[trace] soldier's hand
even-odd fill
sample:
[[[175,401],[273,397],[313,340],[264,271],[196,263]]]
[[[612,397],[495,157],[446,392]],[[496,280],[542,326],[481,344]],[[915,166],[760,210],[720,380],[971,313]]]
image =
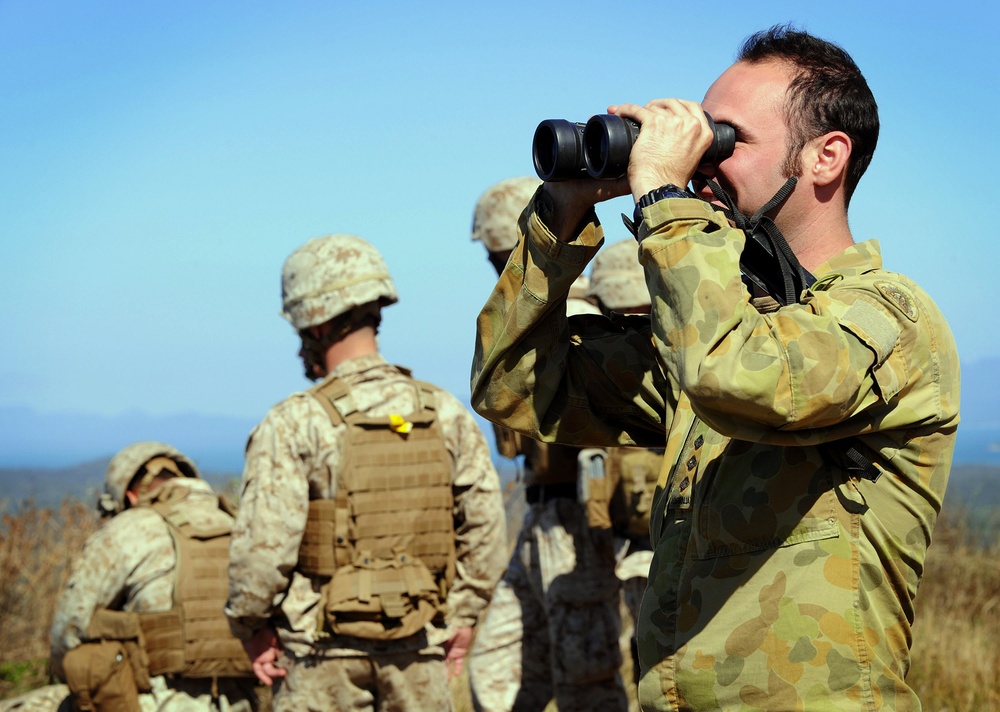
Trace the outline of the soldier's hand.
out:
[[[275,664],[279,657],[281,650],[275,630],[267,625],[259,630],[248,640],[242,643],[251,661],[254,674],[261,683],[269,686],[273,685],[274,678],[283,677],[287,674],[286,670]]]
[[[446,668],[449,680],[456,677],[460,676],[462,672],[465,658],[468,653],[471,646],[472,636],[472,628],[459,628],[451,638],[444,643]]]
[[[614,180],[581,179],[544,183],[544,191],[552,201],[552,212],[542,220],[557,239],[564,242],[574,239],[584,217],[597,203],[628,194],[629,184],[625,178]]]
[[[682,187],[687,185],[712,142],[713,135],[700,105],[696,102],[673,99],[657,99],[642,106],[623,104],[609,107],[609,112],[638,122],[642,126],[629,156],[628,181],[636,201],[651,190],[670,183]]]

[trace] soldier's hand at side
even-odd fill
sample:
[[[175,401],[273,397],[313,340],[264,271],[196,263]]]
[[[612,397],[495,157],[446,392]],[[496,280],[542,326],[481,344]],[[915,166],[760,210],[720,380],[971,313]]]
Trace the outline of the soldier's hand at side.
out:
[[[275,664],[279,657],[281,650],[275,630],[267,625],[259,630],[248,640],[242,643],[252,663],[252,668],[256,677],[261,683],[269,686],[273,685],[274,678],[286,676],[287,671]]]
[[[459,628],[451,638],[444,643],[445,653],[445,662],[449,680],[456,677],[460,676],[463,670],[464,660],[470,649],[472,640],[472,628]]]

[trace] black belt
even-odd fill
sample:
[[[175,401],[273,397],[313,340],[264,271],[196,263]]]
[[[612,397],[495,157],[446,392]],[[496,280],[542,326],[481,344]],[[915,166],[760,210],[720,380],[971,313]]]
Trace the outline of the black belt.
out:
[[[555,483],[557,484],[537,485],[528,485],[525,490],[525,497],[528,504],[544,503],[559,498],[577,500],[577,487],[576,483]]]

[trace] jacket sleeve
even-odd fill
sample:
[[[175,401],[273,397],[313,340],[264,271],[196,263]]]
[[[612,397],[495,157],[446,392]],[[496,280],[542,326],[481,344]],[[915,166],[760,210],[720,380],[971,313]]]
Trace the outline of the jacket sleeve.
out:
[[[448,623],[450,627],[474,627],[489,601],[507,563],[506,519],[498,475],[492,463],[488,444],[472,415],[451,395],[442,391],[439,395],[442,433],[455,466],[453,485],[456,541],[456,576],[448,595]]]
[[[706,203],[692,200],[663,200],[647,209],[644,227],[650,234],[641,242],[640,257],[654,301],[652,319],[654,340],[673,389],[686,393],[699,417],[720,433],[743,440],[790,445],[816,444],[870,431],[875,421],[877,429],[902,428],[921,420],[950,418],[939,403],[916,417],[911,407],[892,407],[897,396],[923,391],[912,403],[923,401],[941,384],[938,378],[916,364],[949,361],[954,350],[947,325],[931,302],[912,282],[880,269],[881,259],[876,253],[862,261],[869,266],[824,279],[825,266],[818,271],[820,278],[801,302],[765,315],[754,309],[741,282],[739,260],[746,237]]]
[[[309,501],[308,473],[305,469],[307,458],[299,457],[302,446],[297,443],[304,424],[284,404],[274,407],[251,434],[247,446],[239,509],[234,523],[230,545],[229,576],[229,596],[225,609],[234,635],[246,640],[276,612],[287,591],[298,557],[298,552],[307,521]]]
[[[669,406],[660,362],[652,342],[648,319],[632,320],[629,326],[617,326],[601,315],[566,316],[566,302],[570,287],[603,243],[603,233],[595,214],[571,243],[558,242],[536,213],[537,196],[519,220],[521,239],[477,321],[477,340],[472,372],[472,403],[475,410],[490,420],[542,441],[584,446],[642,445],[662,447]]]
[[[148,581],[136,579],[135,572],[142,570],[141,576],[148,580],[172,571],[175,561],[169,537],[145,536],[142,529],[151,523],[143,521],[145,512],[126,511],[109,520],[88,539],[81,554],[74,562],[70,578],[58,599],[51,628],[50,647],[51,664],[54,674],[60,679],[65,679],[62,664],[66,654],[87,640],[86,632],[97,610],[108,608],[120,609],[128,597],[130,585],[141,586]],[[157,515],[145,519],[154,519],[152,525],[163,527]]]

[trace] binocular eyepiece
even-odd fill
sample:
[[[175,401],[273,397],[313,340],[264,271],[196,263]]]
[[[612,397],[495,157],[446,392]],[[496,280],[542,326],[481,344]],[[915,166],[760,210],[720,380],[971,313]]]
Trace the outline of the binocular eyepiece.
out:
[[[631,149],[639,133],[640,125],[631,119],[611,114],[594,115],[585,124],[559,119],[543,120],[537,127],[533,138],[532,151],[536,174],[544,181],[558,181],[579,178],[612,179],[619,178],[626,173]],[[716,162],[732,155],[735,142],[735,132],[732,126],[724,123],[715,123],[706,111],[705,116],[714,134],[713,142],[702,158],[702,162]]]

